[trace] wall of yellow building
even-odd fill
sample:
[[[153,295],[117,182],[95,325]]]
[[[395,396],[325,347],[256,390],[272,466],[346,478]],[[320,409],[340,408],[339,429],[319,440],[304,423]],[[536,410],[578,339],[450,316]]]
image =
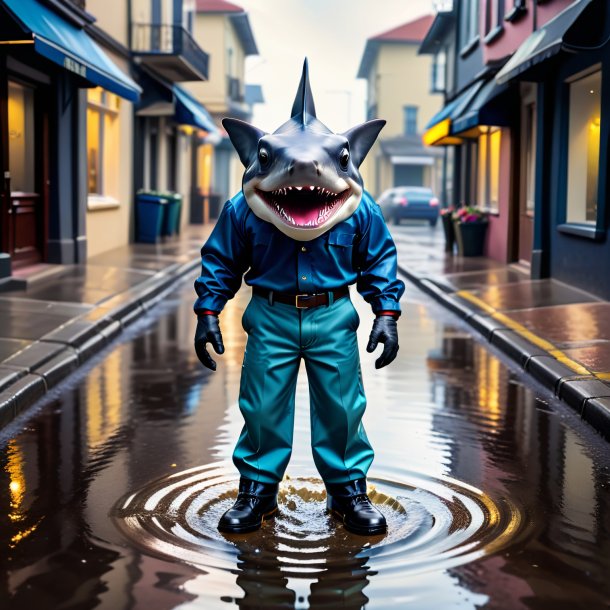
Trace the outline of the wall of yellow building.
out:
[[[226,65],[226,75],[239,79],[243,87],[245,75],[245,54],[242,46],[230,21],[227,19],[225,22],[225,37],[227,53],[229,49],[232,51],[232,66]]]
[[[202,48],[210,55],[207,81],[186,83],[184,85],[197,99],[203,103],[211,113],[221,113],[225,111],[227,90],[226,79],[226,60],[227,56],[226,47],[226,15],[220,14],[197,14],[194,20],[193,33],[195,39]]]
[[[128,36],[129,18],[127,4],[121,0],[87,0],[87,11],[96,16],[96,25],[124,46],[128,46]],[[151,23],[150,9],[151,5],[150,0],[134,0],[134,6],[137,6],[138,10],[133,12],[139,16],[135,21],[142,23]]]
[[[378,115],[386,120],[387,124],[383,132],[383,137],[389,137],[403,134],[404,122],[403,109],[405,105],[413,105],[418,107],[418,131],[422,131],[425,124],[440,110],[442,103],[442,95],[430,93],[430,80],[432,65],[432,57],[428,55],[417,55],[418,45],[386,44],[380,46],[378,54],[377,70],[375,76],[376,80]]]
[[[371,68],[367,82],[367,107],[377,104],[376,118],[384,119],[387,123],[362,165],[361,172],[365,181],[365,186],[374,196],[378,196],[386,189],[393,185],[393,168],[390,160],[382,155],[380,141],[403,134],[404,130],[404,106],[413,105],[418,107],[418,131],[422,132],[425,125],[440,109],[442,104],[442,95],[430,93],[430,79],[432,67],[432,56],[417,54],[418,44],[385,43],[379,46],[376,59]],[[425,172],[426,183],[432,177],[432,173]]]

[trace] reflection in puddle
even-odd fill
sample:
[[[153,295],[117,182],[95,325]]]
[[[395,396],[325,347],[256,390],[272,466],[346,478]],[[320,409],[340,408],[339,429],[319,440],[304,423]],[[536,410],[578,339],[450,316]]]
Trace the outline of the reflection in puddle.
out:
[[[229,459],[243,422],[236,404],[245,337],[239,320],[249,294],[243,290],[221,315],[226,349],[215,374],[203,371],[193,351],[192,287],[186,286],[167,300],[157,320],[146,319],[48,399],[36,415],[4,442],[0,457],[0,608],[24,608],[192,610],[223,608],[415,608],[422,610],[445,608],[603,608],[610,597],[610,520],[610,449],[569,411],[529,389],[495,357],[436,309],[422,293],[408,294],[399,328],[401,349],[394,365],[376,372],[373,355],[362,353],[362,368],[368,403],[364,426],[377,453],[369,477],[373,497],[387,517],[391,528],[386,536],[366,539],[350,534],[325,512],[324,493],[312,464],[306,377],[298,377],[294,452],[282,490],[280,515],[253,535],[224,537],[215,529],[219,517],[234,497],[238,477]],[[366,343],[372,316],[356,296],[361,321],[359,344]]]
[[[237,583],[248,595],[252,586],[259,589],[261,581],[267,583],[264,593],[282,588],[277,580],[298,579],[311,586],[311,595],[324,590],[330,608],[334,606],[326,580],[342,583],[336,592],[343,600],[353,595],[352,602],[365,603],[363,591],[370,575],[383,571],[386,576],[398,572],[402,578],[433,570],[443,570],[466,563],[503,548],[524,534],[522,513],[506,499],[496,502],[477,489],[447,478],[434,479],[405,471],[400,482],[384,478],[369,479],[371,499],[385,515],[388,522],[388,535],[365,537],[350,534],[325,511],[326,494],[321,480],[310,478],[286,479],[280,486],[278,515],[255,533],[244,535],[222,535],[216,528],[219,518],[235,500],[237,481],[231,468],[211,465],[173,474],[156,481],[121,501],[113,512],[116,525],[135,544],[147,553],[163,556],[214,571],[225,570],[228,580],[238,567]]]

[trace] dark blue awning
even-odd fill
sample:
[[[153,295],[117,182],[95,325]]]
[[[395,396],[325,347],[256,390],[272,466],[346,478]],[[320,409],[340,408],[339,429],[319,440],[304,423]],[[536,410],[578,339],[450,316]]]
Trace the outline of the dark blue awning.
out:
[[[177,85],[173,85],[173,92],[175,100],[174,119],[177,123],[190,125],[211,133],[219,132],[210,114],[201,103],[183,88]]]
[[[461,115],[463,111],[469,104],[482,87],[483,82],[478,80],[445,106],[436,114],[432,118],[425,127],[426,130],[445,119],[450,119],[454,120]]]
[[[424,133],[422,137],[423,143],[428,146],[442,144],[454,144],[458,143],[455,138],[451,139],[453,132],[453,122],[458,119],[480,90],[483,84],[482,80],[471,84],[471,85],[453,100],[445,105],[439,112],[432,117],[425,127]]]
[[[498,97],[509,90],[509,84],[497,85],[493,78],[482,86],[474,98],[458,117],[453,121],[451,133],[455,134],[459,134],[479,125],[484,126],[507,126],[509,123],[509,114],[510,110],[499,104],[493,103]]]
[[[127,75],[123,73],[85,31],[68,22],[37,0],[3,0],[4,5],[9,9],[24,32],[31,33],[35,50],[48,59],[92,83],[131,101],[136,101],[141,91],[138,85]]]
[[[564,46],[564,37],[580,17],[593,0],[577,0],[564,9],[539,29],[530,34],[495,77],[498,84],[506,83],[543,61],[558,54]]]

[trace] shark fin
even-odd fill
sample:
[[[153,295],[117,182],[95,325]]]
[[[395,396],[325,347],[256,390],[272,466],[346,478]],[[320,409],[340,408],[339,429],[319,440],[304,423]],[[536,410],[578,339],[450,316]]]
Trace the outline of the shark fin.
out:
[[[306,57],[303,66],[302,76],[300,82],[292,109],[291,114],[291,119],[301,124],[304,128],[311,118],[316,118],[315,106],[309,81],[308,68],[308,61]]]
[[[381,119],[374,119],[356,126],[341,134],[346,137],[350,145],[352,160],[355,166],[359,167],[371,148],[380,132],[386,123],[386,121]]]
[[[266,134],[262,131],[248,123],[237,119],[229,118],[223,118],[222,124],[228,134],[230,139],[238,154],[243,165],[247,168],[250,164],[254,155],[258,152],[258,141]]]

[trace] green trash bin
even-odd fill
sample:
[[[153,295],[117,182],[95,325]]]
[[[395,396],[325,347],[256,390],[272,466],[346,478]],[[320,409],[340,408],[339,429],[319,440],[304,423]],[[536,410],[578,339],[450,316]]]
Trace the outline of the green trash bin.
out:
[[[161,232],[162,236],[171,236],[179,233],[182,202],[182,195],[174,192],[165,192],[161,194],[168,202]]]
[[[143,191],[136,194],[136,241],[146,243],[156,243],[160,240],[168,203],[168,199],[156,193]]]

